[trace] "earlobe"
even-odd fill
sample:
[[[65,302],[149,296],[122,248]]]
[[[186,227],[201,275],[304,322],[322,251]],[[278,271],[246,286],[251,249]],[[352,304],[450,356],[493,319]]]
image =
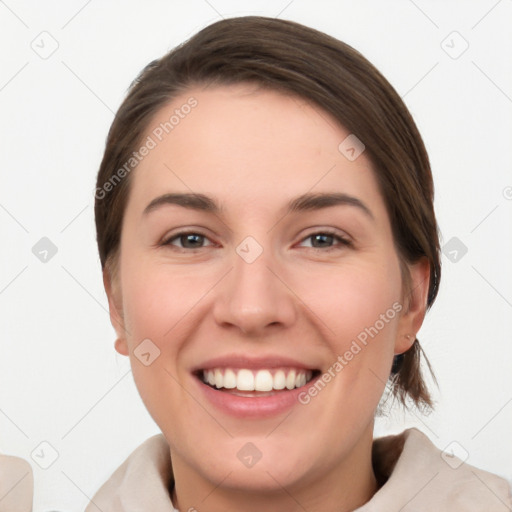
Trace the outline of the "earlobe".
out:
[[[403,354],[403,353],[408,351],[412,346],[416,338],[415,333],[407,333],[405,334],[399,334],[397,339],[395,343],[395,355]]]
[[[125,340],[125,331],[124,320],[122,310],[122,303],[120,289],[118,285],[115,281],[106,267],[103,272],[103,281],[106,294],[108,299],[110,320],[113,327],[120,341],[121,340]],[[121,353],[117,348],[117,340],[116,343],[116,350]]]
[[[114,346],[116,351],[120,354],[126,356],[130,355],[129,354],[126,338],[117,338]]]
[[[430,264],[428,258],[424,257],[417,262],[408,266],[410,277],[410,288],[406,292],[404,301],[405,305],[404,312],[400,320],[399,328],[395,345],[395,354],[399,354],[404,352],[411,348],[416,338],[416,334],[419,330],[423,322],[426,312],[428,295],[430,280]]]

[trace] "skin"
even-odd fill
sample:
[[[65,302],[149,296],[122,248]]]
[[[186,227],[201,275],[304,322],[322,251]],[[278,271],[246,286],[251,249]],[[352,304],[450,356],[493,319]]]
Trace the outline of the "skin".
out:
[[[367,502],[378,489],[370,461],[375,411],[389,374],[394,355],[409,349],[425,315],[429,268],[426,259],[409,266],[413,292],[404,289],[389,219],[369,158],[364,153],[351,163],[337,148],[349,133],[325,112],[303,100],[244,84],[190,89],[156,113],[147,134],[193,96],[199,105],[157,145],[133,172],[131,190],[123,222],[118,270],[114,279],[106,270],[104,276],[112,323],[117,332],[116,351],[130,356],[134,378],[142,399],[170,445],[176,488],[175,504],[180,510],[217,511],[349,511]],[[363,329],[374,324],[396,301],[404,307],[307,405],[298,404],[288,412],[268,418],[239,419],[220,411],[203,397],[191,369],[210,358],[232,354],[291,356],[325,373]],[[313,211],[284,214],[287,201],[303,193],[335,191],[352,195],[367,205],[373,217],[353,205],[339,205]],[[219,214],[192,210],[176,205],[165,205],[144,216],[143,211],[154,198],[168,192],[199,192],[214,198],[223,208]],[[249,235],[264,249],[261,255],[250,265],[236,253],[236,247]],[[160,349],[160,356],[149,366],[142,365],[133,352],[146,337]],[[248,441],[257,446],[263,458],[251,468],[244,467],[236,454]],[[329,229],[351,241],[349,247],[331,238],[323,246],[312,235]],[[161,245],[181,231],[189,230],[207,237],[186,248],[187,239],[174,238],[171,245]]]

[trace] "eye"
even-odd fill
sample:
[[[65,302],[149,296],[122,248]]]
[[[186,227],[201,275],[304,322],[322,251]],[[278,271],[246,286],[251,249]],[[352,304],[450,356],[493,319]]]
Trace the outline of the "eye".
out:
[[[352,245],[351,241],[344,237],[334,232],[328,231],[323,231],[308,235],[301,243],[301,246],[306,240],[311,240],[311,247],[315,249],[336,249],[336,245],[344,247],[350,246]],[[338,241],[338,244],[332,244]]]
[[[304,238],[300,245],[308,247],[308,245],[304,245],[306,241],[311,241],[309,247],[316,249],[328,251],[340,247],[352,246],[352,242],[348,239],[334,232],[328,231],[320,231],[322,232],[313,233]],[[196,232],[180,232],[170,237],[161,244],[163,246],[173,246],[183,250],[193,250],[215,245],[203,234]]]
[[[162,245],[169,245],[176,246],[180,249],[199,249],[205,247],[203,244],[206,241],[210,242],[209,245],[213,245],[205,235],[200,234],[202,233],[190,232],[181,232],[174,235],[170,238],[163,242],[162,241]]]

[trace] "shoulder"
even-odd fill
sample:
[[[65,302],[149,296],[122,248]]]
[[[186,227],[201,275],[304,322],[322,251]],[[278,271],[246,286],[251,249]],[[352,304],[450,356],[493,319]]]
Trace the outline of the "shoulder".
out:
[[[468,512],[501,511],[506,512],[512,510],[512,501],[509,483],[502,477],[475,467],[463,461],[451,453],[440,449],[423,433],[414,427],[399,434],[375,439],[373,446],[373,457],[376,474],[380,472],[381,480],[385,482],[369,503],[359,510],[366,512],[377,510],[390,510],[399,509],[403,512],[418,512],[434,510],[438,512],[461,510]]]
[[[26,461],[17,457],[5,455],[0,455],[0,512],[31,512],[33,500],[33,475],[31,465]]]
[[[104,512],[124,510],[144,510],[146,504],[150,502],[155,505],[155,510],[173,510],[170,500],[169,489],[173,481],[173,477],[169,446],[165,438],[161,433],[148,439],[134,450],[102,486],[95,495],[85,512],[96,512],[99,508]]]

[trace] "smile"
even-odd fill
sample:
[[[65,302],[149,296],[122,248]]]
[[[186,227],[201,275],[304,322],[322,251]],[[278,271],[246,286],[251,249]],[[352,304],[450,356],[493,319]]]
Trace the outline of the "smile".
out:
[[[311,381],[314,375],[314,371],[296,368],[261,369],[257,370],[251,369],[214,368],[200,371],[203,382],[214,388],[222,390],[230,390],[244,392],[266,392],[287,390],[291,390],[302,387]],[[256,393],[245,393],[244,396],[256,396]]]
[[[203,361],[190,369],[200,393],[218,412],[241,419],[262,419],[286,413],[292,408],[297,406],[303,409],[298,397],[322,375],[319,366],[277,354],[269,354],[251,357],[245,354],[229,354]]]

